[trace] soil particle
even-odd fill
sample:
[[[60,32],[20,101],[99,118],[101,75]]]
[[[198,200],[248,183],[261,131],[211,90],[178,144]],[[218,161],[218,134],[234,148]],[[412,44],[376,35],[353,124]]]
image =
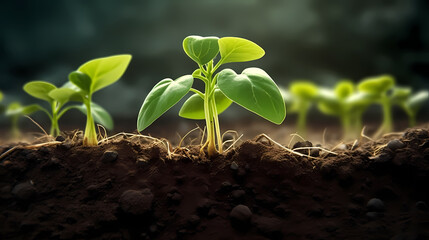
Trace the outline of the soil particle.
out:
[[[377,198],[373,198],[369,200],[367,204],[367,208],[369,212],[383,212],[385,210],[385,206],[383,201]]]
[[[60,135],[56,137],[55,140],[56,141],[62,142],[65,141],[65,137],[61,135]]]
[[[128,190],[124,192],[121,196],[119,200],[119,204],[122,211],[125,213],[132,215],[144,215],[151,211],[154,197],[150,189],[146,188],[147,189],[139,190]]]
[[[405,146],[405,144],[401,141],[399,139],[395,139],[390,141],[389,141],[387,145],[387,149],[388,148],[393,151],[397,150],[398,149],[404,148]]]
[[[282,239],[283,235],[282,233],[282,229],[283,225],[281,220],[276,218],[270,217],[255,216],[253,217],[252,218],[252,222],[256,227],[262,234],[263,235],[271,239]]]
[[[233,161],[230,166],[230,169],[234,171],[237,171],[238,169],[238,164],[234,161]]]
[[[242,230],[246,230],[249,227],[251,218],[252,218],[252,213],[248,206],[242,205],[236,205],[231,211],[229,215],[230,217],[231,223],[234,228]]]
[[[307,155],[311,153],[311,149],[300,149],[296,150],[294,149],[301,148],[309,148],[313,147],[313,146],[312,142],[308,141],[298,141],[293,145],[292,149],[303,154],[307,154]]]
[[[104,163],[111,163],[115,162],[118,158],[118,152],[113,150],[108,150],[104,152],[101,158],[101,161]]]
[[[19,184],[18,184],[12,189],[12,193],[18,200],[25,201],[30,201],[37,193],[37,191],[35,187],[29,182],[24,182]]]

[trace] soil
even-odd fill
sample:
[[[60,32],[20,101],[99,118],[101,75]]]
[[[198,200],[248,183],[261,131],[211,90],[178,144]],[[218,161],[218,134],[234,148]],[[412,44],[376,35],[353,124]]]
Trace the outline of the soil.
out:
[[[119,135],[95,147],[82,147],[79,135],[68,134],[54,142],[38,145],[3,145],[0,150],[0,238],[5,239],[358,239],[390,239],[394,240],[429,239],[429,133],[427,128],[413,128],[399,134],[391,134],[377,140],[363,138],[358,142],[338,146],[330,152],[322,150],[300,150],[306,157],[292,153],[263,137],[258,137],[245,141],[226,152],[210,159],[199,153],[199,146],[193,145],[170,150],[161,142],[145,138]],[[303,142],[295,145],[310,146],[311,142]]]

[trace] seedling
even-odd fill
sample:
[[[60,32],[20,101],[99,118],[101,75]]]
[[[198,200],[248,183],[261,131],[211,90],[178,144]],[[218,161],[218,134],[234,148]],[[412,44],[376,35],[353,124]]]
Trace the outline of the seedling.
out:
[[[334,90],[328,89],[320,89],[318,97],[318,107],[320,111],[326,114],[335,116],[339,118],[342,126],[343,138],[347,139],[351,138],[352,128],[351,130],[352,117],[351,113],[352,107],[346,100],[353,94],[354,90],[354,84],[350,81],[345,80],[338,82]]]
[[[27,106],[23,106],[18,102],[11,102],[6,109],[5,115],[10,118],[11,126],[11,137],[15,139],[19,138],[21,136],[21,132],[19,128],[19,118],[26,115],[29,115],[35,112],[40,110],[40,106],[36,104],[29,105]]]
[[[201,148],[201,153],[206,147],[209,157],[223,151],[218,115],[228,108],[234,102],[248,110],[276,124],[281,124],[285,118],[286,112],[285,105],[278,87],[268,74],[264,70],[257,68],[247,68],[240,75],[231,69],[225,69],[216,73],[221,65],[233,62],[246,62],[261,58],[265,53],[261,47],[251,41],[242,38],[232,37],[226,37],[222,38],[212,37],[189,36],[184,39],[183,44],[184,51],[199,67],[190,75],[186,75],[174,80],[167,78],[159,82],[149,93],[143,103],[138,116],[137,125],[138,131],[142,131],[173,106],[190,91],[195,93],[187,99],[179,112],[179,116],[191,119],[206,119],[207,137],[205,144]],[[192,88],[194,78],[204,81],[205,87],[205,92]],[[220,58],[215,65],[214,60],[220,52]]]
[[[346,104],[349,105],[349,113],[351,121],[350,136],[352,137],[358,137],[363,127],[362,120],[364,112],[366,111],[369,106],[375,102],[375,98],[370,94],[362,92],[354,92],[353,94],[346,99]]]
[[[392,101],[387,92],[394,86],[395,82],[394,78],[389,75],[383,75],[381,76],[368,78],[361,81],[358,85],[358,89],[362,92],[367,93],[374,98],[376,102],[382,106],[383,112],[383,121],[376,135],[383,133],[390,132],[393,130],[391,109],[392,107]]]
[[[87,118],[85,131],[83,145],[88,146],[95,146],[98,144],[96,131],[95,128],[94,117],[104,122],[109,122],[107,115],[103,114],[97,116],[93,110],[100,107],[92,102],[92,94],[118,81],[127,68],[131,59],[131,55],[117,55],[113,56],[95,59],[87,62],[82,65],[75,71],[69,74],[69,80],[79,89],[75,91],[80,97],[78,100],[83,102],[86,112]],[[63,93],[59,92],[56,94],[60,95]],[[67,89],[62,91],[68,91]]]
[[[409,122],[409,126],[412,127],[416,125],[416,120],[418,112],[422,106],[429,98],[429,92],[424,90],[413,94],[410,88],[403,88],[397,87],[393,89],[392,98],[393,102],[401,107],[405,112],[408,116]]]
[[[294,106],[291,108],[298,113],[298,117],[296,126],[298,131],[302,136],[306,136],[306,122],[308,112],[311,107],[313,103],[316,99],[318,94],[318,89],[316,85],[308,81],[296,81],[291,84],[289,90],[292,95],[294,99]]]

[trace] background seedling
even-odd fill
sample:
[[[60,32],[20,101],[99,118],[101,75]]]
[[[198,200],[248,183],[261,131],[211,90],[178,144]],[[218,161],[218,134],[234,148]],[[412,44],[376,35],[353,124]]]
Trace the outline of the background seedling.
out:
[[[384,133],[390,132],[393,130],[391,109],[392,107],[392,98],[388,95],[388,91],[394,87],[395,81],[393,77],[389,75],[383,75],[381,76],[368,78],[361,81],[358,85],[358,90],[362,92],[366,93],[373,97],[376,102],[382,106],[383,112],[383,121],[379,129],[375,135],[378,135]]]
[[[296,124],[298,132],[301,136],[306,136],[306,121],[308,112],[318,95],[318,89],[316,85],[308,81],[296,81],[292,83],[291,82],[289,90],[294,100],[293,103],[292,111],[296,111],[298,114],[297,124]]]
[[[9,119],[11,124],[11,130],[10,128],[12,138],[15,139],[19,138],[21,136],[21,132],[19,128],[19,118],[26,115],[29,115],[35,112],[40,110],[40,106],[36,104],[26,106],[22,106],[19,102],[12,102],[7,106],[5,114]]]
[[[409,126],[412,127],[416,125],[416,120],[418,112],[422,106],[429,98],[429,92],[424,90],[418,92],[414,94],[412,94],[411,88],[403,87],[396,87],[393,89],[392,98],[393,102],[399,106],[404,110],[408,117],[409,121]]]
[[[231,69],[225,69],[217,73],[216,72],[221,65],[233,62],[244,62],[259,59],[265,54],[264,50],[256,44],[246,39],[234,37],[226,37],[222,38],[212,37],[189,36],[183,40],[184,51],[199,67],[190,75],[186,75],[174,80],[167,78],[158,83],[149,93],[143,103],[138,116],[137,125],[138,131],[142,131],[173,106],[190,91],[194,93],[184,104],[178,114],[182,117],[192,119],[205,119],[207,127],[207,140],[200,150],[202,151],[207,147],[208,156],[213,156],[218,152],[222,152],[222,142],[218,115],[229,107],[232,102],[236,103],[250,111],[274,123],[279,124],[284,120],[286,113],[285,105],[278,87],[266,72],[258,68],[247,68],[240,75]],[[204,92],[192,88],[194,78],[204,81],[205,87]],[[215,64],[214,60],[220,52],[220,60]]]
[[[118,55],[95,59],[87,62],[80,66],[77,70],[69,74],[69,80],[78,88],[74,92],[80,96],[78,100],[84,103],[87,118],[83,144],[87,146],[94,146],[98,144],[94,120],[97,119],[105,124],[109,125],[110,119],[109,121],[107,111],[96,115],[96,109],[100,109],[100,107],[92,102],[92,94],[118,81],[127,68],[131,59],[131,55],[124,55]],[[61,95],[61,92],[57,92],[58,96]]]

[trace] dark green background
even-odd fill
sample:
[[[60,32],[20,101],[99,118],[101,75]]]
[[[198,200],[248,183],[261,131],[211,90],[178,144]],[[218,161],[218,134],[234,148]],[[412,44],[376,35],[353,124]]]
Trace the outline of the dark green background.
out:
[[[257,43],[266,50],[266,56],[257,61],[232,65],[237,71],[254,66],[264,68],[279,85],[287,86],[293,79],[310,79],[320,84],[331,86],[339,79],[348,78],[356,81],[368,76],[386,73],[393,74],[401,85],[411,85],[416,89],[429,88],[429,0],[356,1],[334,0],[271,0],[163,0],[125,1],[103,0],[55,1],[26,0],[22,1],[2,1],[0,10],[1,26],[0,51],[0,89],[6,94],[5,103],[17,100],[30,104],[32,99],[24,94],[20,87],[26,82],[32,80],[45,80],[60,85],[67,80],[68,73],[89,59],[121,53],[129,53],[134,56],[129,68],[121,80],[114,85],[96,94],[95,98],[117,118],[135,121],[140,106],[148,92],[156,82],[167,77],[176,78],[182,75],[192,73],[196,65],[182,51],[182,39],[189,35],[239,36],[249,39]],[[177,114],[176,110],[168,113]]]

